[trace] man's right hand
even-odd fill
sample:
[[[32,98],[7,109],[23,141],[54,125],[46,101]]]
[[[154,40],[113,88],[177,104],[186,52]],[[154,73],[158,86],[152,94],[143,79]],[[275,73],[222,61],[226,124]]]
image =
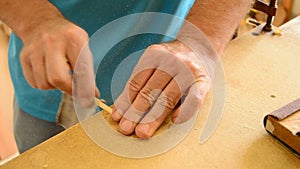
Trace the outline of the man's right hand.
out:
[[[46,89],[59,89],[71,95],[72,93],[72,71],[73,71],[79,54],[83,46],[88,40],[88,34],[81,28],[63,18],[47,20],[38,25],[31,30],[30,33],[22,37],[22,39],[24,46],[21,52],[20,59],[24,75],[29,84],[34,88],[45,90]]]
[[[22,41],[24,45],[20,55],[20,60],[24,75],[29,84],[34,88],[37,88],[42,90],[49,89],[59,89],[71,95],[72,93],[72,76],[76,77],[76,83],[83,83],[84,89],[83,88],[79,91],[75,91],[77,96],[83,99],[92,97],[100,95],[97,89],[95,91],[95,84],[92,55],[87,45],[85,46],[89,38],[87,32],[78,26],[65,19],[61,12],[51,3],[47,0],[32,0],[28,1],[14,0],[0,0],[0,19],[5,22]]]

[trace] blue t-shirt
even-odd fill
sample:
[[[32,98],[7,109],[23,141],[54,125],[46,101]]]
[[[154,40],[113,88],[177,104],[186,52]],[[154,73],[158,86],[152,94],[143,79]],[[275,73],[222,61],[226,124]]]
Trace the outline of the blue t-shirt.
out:
[[[99,67],[95,66],[96,78],[96,82],[101,94],[101,98],[107,100],[108,104],[112,104],[114,99],[122,90],[134,66],[142,53],[141,51],[150,45],[167,41],[173,39],[161,34],[150,33],[156,27],[163,32],[170,31],[176,33],[180,27],[182,23],[174,23],[161,18],[153,16],[145,19],[151,18],[151,25],[141,25],[143,18],[135,17],[129,17],[127,22],[122,27],[112,27],[110,37],[102,37],[108,40],[120,37],[126,37],[113,46],[105,55],[99,64]],[[137,14],[147,12],[156,12],[174,15],[181,18],[185,18],[194,2],[194,0],[104,0],[70,0],[66,1],[56,0],[49,1],[58,8],[66,18],[84,29],[91,36],[98,30],[104,27],[109,23],[119,18],[133,14]],[[11,75],[14,85],[16,101],[20,108],[27,113],[35,117],[48,121],[55,122],[62,95],[62,92],[58,90],[48,90],[44,91],[37,89],[31,88],[25,79],[21,68],[19,55],[23,45],[21,40],[13,33],[12,33],[9,45],[9,65]],[[118,88],[116,92],[112,92],[111,82],[114,81],[113,73],[118,70],[118,66],[127,56],[134,54],[126,64],[127,71],[121,71],[119,81],[112,84],[118,84],[113,88]],[[101,44],[90,44],[93,54],[101,53]],[[142,34],[138,34],[127,37],[126,35],[137,28],[144,29]],[[167,25],[165,27],[160,25]]]

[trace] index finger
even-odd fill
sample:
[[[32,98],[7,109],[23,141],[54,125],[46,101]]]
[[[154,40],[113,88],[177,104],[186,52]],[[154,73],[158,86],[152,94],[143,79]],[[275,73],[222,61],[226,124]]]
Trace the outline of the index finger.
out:
[[[68,65],[68,60],[66,56],[66,52],[63,44],[58,42],[56,43],[51,43],[47,44],[45,60],[46,71],[47,79],[50,84],[56,88],[66,92],[67,93],[71,95],[72,91],[72,76],[69,72],[71,68],[69,64]]]
[[[75,99],[80,105],[84,107],[88,107],[94,104],[95,103],[94,99],[95,95],[95,91],[97,91],[95,83],[95,78],[93,64],[93,59],[92,54],[87,43],[82,49],[78,57],[74,67],[73,76],[73,91],[72,93]]]

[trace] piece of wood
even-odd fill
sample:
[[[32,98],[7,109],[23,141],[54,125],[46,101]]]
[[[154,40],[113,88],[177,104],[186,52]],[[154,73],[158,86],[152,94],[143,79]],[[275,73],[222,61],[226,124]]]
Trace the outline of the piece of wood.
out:
[[[280,123],[280,124],[286,128],[290,131],[291,131],[291,133],[295,135],[300,134],[300,111],[295,112],[294,114],[287,118],[282,120]],[[300,154],[300,146],[299,144],[299,146],[299,147],[297,147],[299,151]],[[300,138],[298,135],[299,138],[299,140]],[[299,141],[300,144],[300,142],[300,140]]]
[[[112,114],[112,108],[107,105],[102,101],[97,98],[95,98],[96,103],[99,107],[108,112],[111,114]]]
[[[263,117],[270,112],[300,97],[300,59],[299,55],[300,37],[300,17],[282,26],[285,35],[279,36],[271,36],[267,34],[256,36],[249,32],[232,41],[226,50],[222,58],[226,79],[226,100],[224,112],[222,120],[218,128],[212,137],[205,144],[199,145],[199,135],[204,123],[210,108],[211,94],[210,94],[201,108],[198,118],[192,130],[180,144],[171,150],[165,153],[154,157],[143,159],[134,159],[118,157],[102,149],[90,140],[80,125],[76,125],[64,132],[26,152],[2,167],[3,169],[32,168],[104,168],[140,169],[175,168],[188,169],[211,168],[230,168],[234,169],[247,168],[270,168],[274,169],[278,168],[300,168],[300,162],[297,158],[284,148],[265,131],[263,125]]]
[[[300,104],[300,98],[274,111],[267,115],[264,119],[264,125],[267,131],[279,141],[287,148],[299,158],[300,158]]]

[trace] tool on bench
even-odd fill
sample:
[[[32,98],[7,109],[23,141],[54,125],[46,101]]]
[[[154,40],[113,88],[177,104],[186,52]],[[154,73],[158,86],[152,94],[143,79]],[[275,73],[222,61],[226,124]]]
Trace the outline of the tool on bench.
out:
[[[107,105],[106,105],[104,100],[101,100],[97,98],[95,98],[95,101],[98,106],[104,110],[110,113],[111,115],[112,113],[112,108]]]
[[[265,116],[264,120],[264,124],[265,128],[269,134],[270,134],[286,147],[294,154],[299,158],[300,158],[300,98],[272,112],[266,116]]]
[[[277,8],[277,0],[270,0],[270,3],[268,4],[265,2],[261,0],[256,0],[253,6],[254,9],[258,10],[267,14],[268,15],[266,23],[264,27],[263,26],[263,30],[269,32],[273,30],[272,24],[275,14],[276,16]]]

